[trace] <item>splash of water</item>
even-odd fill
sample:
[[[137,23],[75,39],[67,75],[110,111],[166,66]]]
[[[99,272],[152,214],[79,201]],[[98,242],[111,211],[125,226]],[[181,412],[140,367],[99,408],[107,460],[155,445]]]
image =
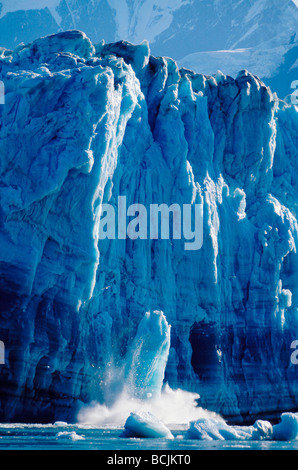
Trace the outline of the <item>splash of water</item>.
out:
[[[154,311],[153,313],[147,312],[140,323],[134,340],[125,360],[126,364],[124,371],[122,390],[113,401],[107,400],[104,404],[94,403],[81,409],[78,415],[78,423],[83,424],[89,424],[99,426],[123,426],[130,413],[145,411],[150,412],[167,425],[188,425],[190,420],[214,417],[221,419],[218,415],[203,409],[197,406],[198,394],[185,391],[180,389],[176,390],[171,389],[167,383],[163,388],[164,375],[170,348],[170,327],[162,311]],[[113,376],[120,378],[119,370],[115,370]]]
[[[166,384],[159,395],[149,397],[142,399],[132,397],[125,389],[111,407],[104,404],[95,403],[81,409],[78,416],[78,422],[81,424],[89,424],[100,427],[122,427],[131,412],[149,411],[162,421],[166,425],[175,427],[188,425],[190,421],[202,418],[214,418],[221,420],[222,418],[214,413],[197,406],[198,394],[185,391],[181,389],[173,390]]]

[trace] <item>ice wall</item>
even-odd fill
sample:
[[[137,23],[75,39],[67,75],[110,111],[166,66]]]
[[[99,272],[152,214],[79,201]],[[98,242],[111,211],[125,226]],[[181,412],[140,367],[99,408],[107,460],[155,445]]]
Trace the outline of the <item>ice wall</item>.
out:
[[[82,403],[106,400],[107,391],[122,381],[128,355],[140,321],[148,311],[162,310],[171,328],[171,342],[165,378],[173,388],[178,387],[201,394],[201,405],[235,419],[276,413],[297,408],[298,368],[291,361],[291,342],[297,338],[297,162],[297,108],[282,104],[259,79],[242,70],[235,80],[218,73],[213,76],[204,76],[178,67],[172,59],[151,56],[147,42],[135,46],[124,42],[93,45],[83,33],[73,31],[44,38],[1,53],[0,78],[5,83],[5,105],[0,105],[0,275],[1,307],[0,338],[5,344],[5,365],[0,365],[0,420],[31,421],[71,420]],[[203,246],[199,251],[185,251],[183,240],[137,239],[99,240],[98,232],[102,203],[108,203],[117,209],[118,195],[126,197],[127,204],[203,204],[204,225]]]

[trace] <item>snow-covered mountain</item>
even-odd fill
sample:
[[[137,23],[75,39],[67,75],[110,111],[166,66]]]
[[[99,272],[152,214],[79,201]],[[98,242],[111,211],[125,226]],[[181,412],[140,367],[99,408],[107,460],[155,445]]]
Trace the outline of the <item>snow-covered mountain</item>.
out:
[[[122,42],[94,46],[84,33],[73,31],[40,39],[11,51],[3,51],[0,60],[0,79],[5,83],[5,104],[0,107],[0,338],[5,346],[5,364],[0,365],[0,421],[33,421],[74,420],[79,406],[95,401],[109,405],[128,382],[139,397],[141,388],[152,394],[164,379],[172,387],[200,394],[200,405],[237,420],[268,415],[298,408],[298,366],[292,359],[292,344],[298,339],[298,226],[297,221],[298,109],[279,101],[261,81],[244,70],[234,79],[219,73],[212,77],[181,70],[173,59],[151,56],[147,42],[137,46]],[[118,229],[131,214],[119,210],[119,197],[126,197],[127,207],[137,203],[148,209],[155,204],[203,207],[203,246],[193,251],[185,250],[184,239],[172,238],[99,237],[102,212],[117,213],[116,225]]]
[[[281,70],[285,56],[297,42],[298,8],[293,0],[120,0],[28,0],[2,0],[0,23],[0,45],[7,48],[13,48],[21,42],[27,43],[37,38],[63,30],[76,29],[84,31],[94,44],[104,39],[106,43],[124,39],[138,45],[145,39],[149,41],[152,54],[156,56],[168,56],[178,61],[179,66],[186,66],[200,73],[214,74],[218,69],[235,77],[240,70],[246,69],[264,79],[281,95],[290,93],[290,81],[294,72],[297,76],[297,49],[292,52],[293,62],[287,64],[287,71]],[[292,66],[291,76],[287,75]],[[278,81],[273,79],[279,75]]]

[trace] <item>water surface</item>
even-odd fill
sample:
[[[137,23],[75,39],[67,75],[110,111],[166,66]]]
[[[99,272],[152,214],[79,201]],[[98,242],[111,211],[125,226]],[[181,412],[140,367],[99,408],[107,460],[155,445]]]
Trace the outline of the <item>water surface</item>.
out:
[[[49,424],[48,425],[20,424],[0,424],[0,450],[102,450],[117,451],[152,450],[178,451],[211,450],[298,450],[298,441],[287,442],[281,441],[202,441],[186,439],[186,429],[171,429],[175,439],[157,439],[125,438],[121,437],[122,429],[118,427],[113,428],[103,427],[100,428],[87,425]]]

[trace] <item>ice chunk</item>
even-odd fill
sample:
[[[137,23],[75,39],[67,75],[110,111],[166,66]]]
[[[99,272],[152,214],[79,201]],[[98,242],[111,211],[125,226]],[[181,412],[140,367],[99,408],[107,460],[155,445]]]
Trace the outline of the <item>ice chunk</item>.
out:
[[[273,433],[273,428],[271,423],[267,421],[263,420],[258,420],[254,423],[252,431],[252,440],[268,440],[272,439]]]
[[[208,440],[268,440],[272,438],[272,425],[267,421],[259,420],[252,426],[235,426],[229,425],[223,420],[208,418],[203,418],[198,420],[191,422],[187,435],[189,439]]]
[[[139,325],[136,336],[131,346],[127,366],[127,385],[128,393],[139,398],[148,398],[160,393],[163,384],[165,369],[169,353],[170,345],[170,327],[162,311],[154,311],[146,313]]]
[[[54,426],[60,427],[64,427],[68,425],[68,423],[63,421],[56,421],[55,423],[54,421]]]
[[[298,436],[298,413],[283,413],[281,416],[281,422],[273,426],[273,439],[280,441],[286,441],[297,440]]]
[[[156,417],[152,413],[148,412],[139,412],[135,413],[131,413],[127,419],[125,425],[125,429],[122,437],[132,437],[155,438],[162,438],[173,439],[174,437],[168,428]]]
[[[86,438],[82,435],[77,434],[75,431],[62,431],[57,434],[56,438],[61,439],[68,439],[74,441],[83,440]]]
[[[219,434],[218,427],[218,423],[211,419],[203,418],[196,421],[192,421],[188,430],[187,436],[189,439],[208,440],[223,440],[223,437]]]
[[[248,439],[251,435],[251,428],[244,429],[239,427],[239,428],[227,425],[224,421],[220,421],[213,419],[207,418],[204,418],[191,422],[187,434],[189,439],[208,440],[239,440]]]

